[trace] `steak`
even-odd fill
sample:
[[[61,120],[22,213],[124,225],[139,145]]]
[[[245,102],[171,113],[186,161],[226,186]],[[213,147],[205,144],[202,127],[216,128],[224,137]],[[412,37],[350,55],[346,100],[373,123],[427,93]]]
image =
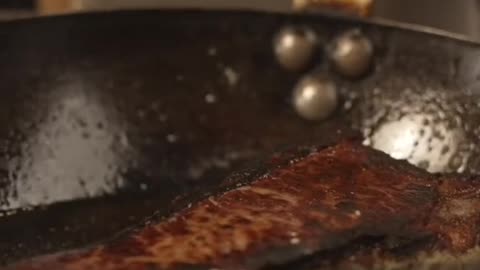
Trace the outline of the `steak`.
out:
[[[140,228],[125,233],[112,241],[83,249],[32,258],[9,265],[7,269],[184,269],[427,269],[444,265],[447,269],[468,269],[476,263],[478,238],[480,227],[480,183],[476,177],[453,175],[431,175],[402,161],[393,160],[385,154],[349,141],[344,141],[332,146],[303,148],[274,155],[255,169],[237,173],[226,179],[219,190],[203,197],[166,218],[153,218]]]

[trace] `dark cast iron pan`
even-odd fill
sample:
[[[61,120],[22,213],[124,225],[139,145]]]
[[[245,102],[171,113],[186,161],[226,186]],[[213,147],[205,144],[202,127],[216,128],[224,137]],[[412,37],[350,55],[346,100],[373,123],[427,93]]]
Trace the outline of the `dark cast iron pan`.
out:
[[[80,246],[110,238],[154,213],[163,214],[168,212],[177,196],[213,186],[236,168],[269,152],[289,145],[325,143],[341,136],[360,134],[366,143],[434,172],[461,172],[476,173],[480,167],[478,140],[480,124],[479,92],[480,46],[465,40],[393,26],[322,15],[296,15],[248,12],[170,11],[126,11],[20,20],[0,24],[0,209],[0,258],[3,264],[31,256]],[[292,88],[306,72],[289,72],[277,64],[272,47],[272,39],[281,27],[292,26],[307,26],[317,34],[322,44],[328,44],[335,36],[352,29],[359,29],[373,42],[375,55],[371,71],[362,79],[348,80],[332,71],[321,50],[314,61],[315,69],[335,82],[341,95],[339,109],[327,120],[318,122],[306,121],[296,114],[291,103]]]

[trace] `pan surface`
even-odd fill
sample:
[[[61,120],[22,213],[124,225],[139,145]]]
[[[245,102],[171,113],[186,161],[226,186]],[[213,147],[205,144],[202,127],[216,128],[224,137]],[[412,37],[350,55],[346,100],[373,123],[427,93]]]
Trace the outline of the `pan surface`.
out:
[[[290,145],[324,143],[360,131],[365,143],[401,159],[405,159],[432,172],[461,172],[476,173],[480,166],[478,142],[480,122],[479,106],[480,48],[477,44],[410,30],[326,16],[275,14],[246,12],[170,11],[125,11],[24,20],[0,24],[0,74],[2,97],[0,101],[0,199],[3,219],[0,223],[0,253],[4,262],[51,251],[65,249],[109,238],[155,212],[168,213],[176,196],[213,186],[234,169],[271,151]],[[313,71],[333,82],[340,97],[339,105],[333,116],[324,121],[307,121],[297,115],[291,103],[292,92],[299,79]],[[325,48],[339,35],[357,29],[373,43],[374,58],[370,72],[360,79],[346,79],[331,68]],[[271,41],[282,28],[293,26],[307,28],[315,33],[319,44],[311,69],[292,73],[278,65]],[[20,209],[50,205],[33,211]],[[18,233],[19,226],[24,228],[25,233]]]

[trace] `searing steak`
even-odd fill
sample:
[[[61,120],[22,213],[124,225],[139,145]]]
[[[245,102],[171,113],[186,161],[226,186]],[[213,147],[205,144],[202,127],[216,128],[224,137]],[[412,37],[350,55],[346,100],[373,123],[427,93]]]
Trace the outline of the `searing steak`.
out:
[[[393,160],[384,154],[353,142],[345,141],[329,147],[304,148],[275,155],[257,169],[235,174],[224,182],[222,189],[204,197],[167,218],[151,220],[143,227],[125,234],[114,241],[84,249],[30,259],[10,265],[9,269],[202,269],[415,269],[429,262],[434,266],[454,264],[465,268],[474,264],[480,226],[480,182],[472,177],[430,175],[402,161]],[[433,262],[436,257],[445,259],[440,265]]]

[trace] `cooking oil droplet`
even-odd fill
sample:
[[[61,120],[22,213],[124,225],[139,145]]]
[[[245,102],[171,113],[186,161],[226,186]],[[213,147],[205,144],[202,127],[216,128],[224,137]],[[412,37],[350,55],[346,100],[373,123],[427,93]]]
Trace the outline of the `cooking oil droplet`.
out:
[[[417,166],[422,169],[427,170],[428,170],[429,166],[430,168],[430,162],[428,160],[425,160],[418,162]]]
[[[178,138],[175,134],[168,134],[166,138],[169,143],[173,143],[177,142]]]
[[[212,93],[208,93],[205,97],[205,99],[206,103],[211,104],[215,103],[217,101],[217,97],[213,94]]]
[[[129,143],[127,135],[125,133],[121,133],[123,134],[120,134],[120,144],[125,147],[128,147],[129,145]]]
[[[141,119],[145,118],[146,112],[143,110],[141,109],[137,111],[137,116]]]
[[[216,56],[217,54],[217,49],[215,47],[212,47],[208,48],[207,54],[210,56]]]
[[[235,86],[239,80],[239,75],[235,70],[230,67],[225,67],[224,72],[224,74],[230,86]]]
[[[144,183],[142,183],[140,184],[140,188],[143,192],[144,191],[148,190],[148,185]]]
[[[161,122],[166,122],[168,119],[168,115],[166,114],[159,114],[159,115],[158,117]]]
[[[160,106],[161,105],[157,102],[153,102],[151,105],[151,109],[155,112],[159,110]]]
[[[296,245],[300,244],[301,240],[298,238],[295,237],[290,239],[290,244],[295,245]]]

